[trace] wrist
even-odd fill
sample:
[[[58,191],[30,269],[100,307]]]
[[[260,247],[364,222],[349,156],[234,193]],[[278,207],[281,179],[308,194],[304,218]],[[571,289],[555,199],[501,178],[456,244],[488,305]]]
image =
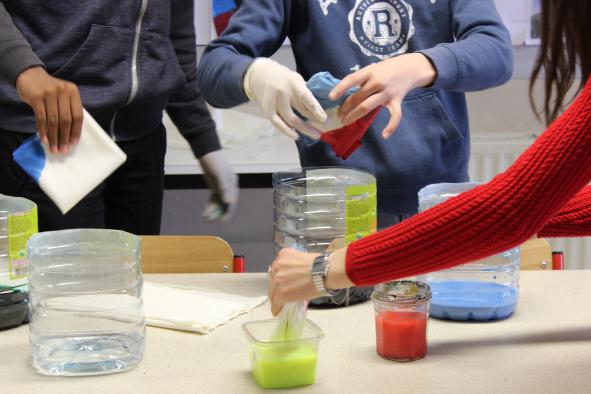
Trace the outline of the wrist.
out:
[[[332,290],[346,288],[350,287],[354,285],[348,277],[346,271],[346,254],[347,248],[342,248],[330,254],[328,261],[329,267],[325,280],[325,285],[327,289]]]
[[[26,68],[19,73],[16,79],[16,85],[18,86],[19,84],[26,83],[30,80],[41,75],[47,74],[43,66],[34,66],[32,67]]]
[[[432,85],[436,81],[437,77],[437,71],[430,59],[425,55],[421,53],[414,53],[407,55],[413,57],[413,70],[412,88],[428,87]]]

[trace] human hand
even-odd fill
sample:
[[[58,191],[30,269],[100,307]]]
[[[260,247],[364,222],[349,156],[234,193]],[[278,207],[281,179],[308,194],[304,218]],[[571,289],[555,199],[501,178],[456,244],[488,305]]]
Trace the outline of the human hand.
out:
[[[41,141],[49,146],[50,152],[66,154],[70,148],[77,144],[80,138],[83,118],[83,113],[81,99],[77,86],[70,82],[50,76],[43,67],[33,67],[24,71],[17,77],[16,84],[17,91],[21,99],[33,109],[36,119],[37,127]]]
[[[349,97],[341,106],[339,112],[343,124],[348,125],[380,106],[386,107],[390,113],[390,119],[382,133],[384,139],[389,138],[394,132],[400,121],[402,115],[401,108],[402,102],[407,93],[415,88],[427,86],[433,83],[436,78],[436,70],[427,57],[419,53],[412,53],[398,56],[368,66],[344,78],[331,92],[329,96],[331,100],[335,100],[342,96],[348,89],[359,86],[360,90]]]
[[[203,213],[203,217],[209,221],[220,219],[224,221],[229,220],[233,215],[237,207],[239,193],[238,178],[231,168],[221,150],[218,150],[202,156],[199,160],[201,166],[207,183],[212,192],[208,203]]]
[[[275,127],[290,138],[296,140],[300,138],[294,129],[307,136],[314,139],[319,139],[321,133],[296,115],[292,108],[294,108],[303,116],[309,120],[322,123],[326,118],[325,112],[308,88],[303,78],[297,73],[271,59],[265,58],[256,58],[245,73],[243,84],[247,96],[259,106],[265,115]]]
[[[277,255],[271,266],[269,289],[268,295],[271,302],[272,312],[275,317],[280,312],[284,304],[288,302],[308,300],[322,296],[316,289],[313,283],[311,273],[311,267],[314,260],[319,254],[301,252],[288,248],[284,248]],[[330,269],[329,269],[325,284],[328,289],[334,290],[353,286],[353,283],[347,278],[345,266],[346,248],[342,248],[332,253],[329,258]]]

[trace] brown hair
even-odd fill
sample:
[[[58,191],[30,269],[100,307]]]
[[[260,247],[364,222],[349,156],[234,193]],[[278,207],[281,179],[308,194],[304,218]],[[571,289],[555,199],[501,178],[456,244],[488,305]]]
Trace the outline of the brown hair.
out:
[[[530,82],[530,99],[533,109],[538,115],[543,114],[545,121],[549,124],[557,117],[564,107],[567,94],[577,76],[577,65],[581,72],[581,82],[576,92],[580,91],[591,72],[591,29],[587,28],[591,14],[591,0],[542,0],[541,33],[541,47],[533,71]],[[533,95],[533,88],[539,75],[544,71],[545,75],[544,83],[545,93],[544,105],[542,111],[538,112]]]

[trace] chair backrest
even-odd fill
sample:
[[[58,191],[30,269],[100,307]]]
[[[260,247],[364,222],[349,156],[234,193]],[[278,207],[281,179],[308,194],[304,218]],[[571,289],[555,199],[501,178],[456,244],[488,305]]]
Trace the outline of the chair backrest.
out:
[[[229,244],[221,238],[213,236],[142,236],[142,247],[141,251],[142,271],[146,273],[216,273],[233,272],[233,252]]]
[[[544,239],[535,239],[526,242],[520,246],[521,251],[520,256],[521,262],[520,262],[522,270],[552,270],[552,250],[550,244]]]

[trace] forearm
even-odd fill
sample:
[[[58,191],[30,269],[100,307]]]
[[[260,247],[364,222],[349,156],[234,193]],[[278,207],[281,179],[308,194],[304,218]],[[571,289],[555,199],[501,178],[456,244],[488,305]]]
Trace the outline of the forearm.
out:
[[[2,3],[0,3],[0,79],[14,85],[21,72],[29,68],[36,66],[43,66],[43,63],[32,50],[28,42],[14,24],[9,14]]]
[[[513,66],[513,58],[511,41],[509,33],[503,24],[492,0],[475,1],[471,0],[451,0],[452,21],[456,42],[439,44],[433,48],[419,51],[431,60],[437,70],[438,76],[433,86],[441,89],[457,91],[475,91],[497,86],[505,82],[511,77]]]
[[[443,269],[492,255],[520,244],[539,232],[552,217],[591,180],[591,82],[588,82],[580,95],[564,114],[547,129],[521,157],[505,172],[488,183],[447,201],[391,228],[355,242],[348,246],[346,264],[347,275],[352,282],[359,285],[368,285]]]
[[[222,35],[209,44],[203,55],[198,68],[198,83],[206,99],[211,105],[221,108],[229,108],[247,102],[248,98],[243,90],[242,81],[247,69],[256,57],[270,57],[280,47],[286,36],[286,26],[291,0],[261,0],[244,2],[232,17],[228,26]]]
[[[538,234],[538,237],[566,237],[591,236],[591,187],[584,188],[575,196],[553,217],[546,224]]]
[[[196,157],[201,157],[208,153],[221,149],[216,131],[216,127],[197,85],[196,64],[196,43],[192,8],[193,0],[173,0],[171,4],[171,30],[170,39],[173,46],[179,63],[184,73],[186,82],[183,88],[171,95],[166,109],[173,122],[190,145]]]

